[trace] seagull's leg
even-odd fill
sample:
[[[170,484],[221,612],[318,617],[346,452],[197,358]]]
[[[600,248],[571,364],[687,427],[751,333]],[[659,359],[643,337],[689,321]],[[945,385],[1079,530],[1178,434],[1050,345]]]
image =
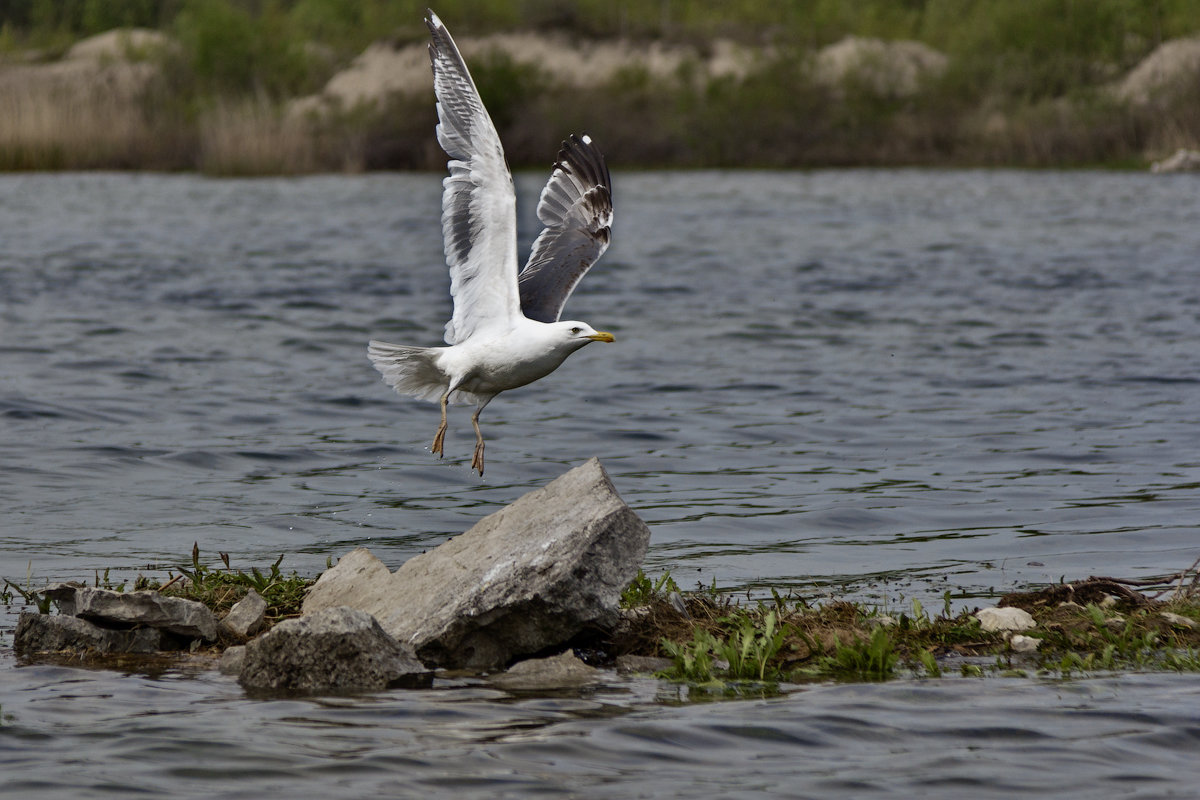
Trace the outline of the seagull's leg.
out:
[[[447,405],[452,389],[448,388],[442,396],[440,400],[441,418],[440,424],[436,432],[432,445],[431,452],[441,457],[443,456],[443,450],[444,440],[447,429]]]
[[[492,398],[488,397],[479,404],[471,418],[472,423],[477,439],[476,445],[473,456],[472,467],[478,470],[480,476],[482,477],[484,470],[484,441],[478,421],[480,413]]]

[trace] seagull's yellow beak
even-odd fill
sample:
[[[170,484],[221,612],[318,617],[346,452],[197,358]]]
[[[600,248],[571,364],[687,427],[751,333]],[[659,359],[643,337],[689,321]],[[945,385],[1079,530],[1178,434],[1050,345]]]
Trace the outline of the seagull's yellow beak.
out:
[[[591,340],[595,341],[611,343],[615,341],[614,336],[608,332],[600,331],[586,337]]]

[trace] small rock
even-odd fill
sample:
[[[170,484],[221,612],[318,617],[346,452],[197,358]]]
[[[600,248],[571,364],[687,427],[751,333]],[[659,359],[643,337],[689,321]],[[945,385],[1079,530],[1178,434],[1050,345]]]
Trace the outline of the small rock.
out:
[[[503,673],[490,677],[489,682],[501,689],[509,690],[530,691],[571,688],[585,686],[599,681],[603,675],[602,671],[588,665],[575,656],[572,652],[568,651],[557,656],[539,659],[529,659],[518,663]]]
[[[1097,605],[1101,608],[1109,608],[1117,605],[1119,601],[1116,596],[1109,594],[1105,594]]]
[[[1175,625],[1191,629],[1197,628],[1197,622],[1190,618],[1170,612],[1161,612],[1161,616],[1168,622]]]
[[[1001,608],[989,608],[978,611],[975,615],[980,621],[982,630],[986,632],[1009,631],[1020,631],[1034,628],[1036,624],[1031,615],[1023,609],[1012,607],[1005,607]]]
[[[116,653],[152,653],[160,650],[162,634],[159,630],[148,628],[128,630],[117,630],[104,628],[86,620],[71,616],[38,614],[29,612],[21,612],[14,638],[14,649],[21,654],[68,651],[79,652],[87,651],[99,654]]]
[[[670,669],[674,664],[673,660],[666,658],[650,656],[628,655],[623,655],[616,658],[616,670],[622,674],[643,673],[654,673]]]
[[[221,629],[228,632],[241,639],[246,639],[259,631],[265,623],[265,612],[267,608],[267,603],[254,589],[250,589],[246,596],[233,606],[220,623]]]
[[[1058,608],[1079,611],[1083,611],[1085,610],[1084,606],[1073,601],[1065,601],[1059,604]]]
[[[1037,651],[1040,646],[1042,640],[1040,639],[1019,634],[1015,634],[1008,640],[1013,651],[1017,653],[1031,653]]]
[[[650,606],[637,606],[632,608],[627,608],[621,609],[620,614],[623,621],[628,622],[635,622],[647,616],[652,612]]]
[[[68,616],[75,616],[75,596],[77,589],[82,587],[82,584],[74,583],[55,583],[46,587],[42,592],[45,596],[55,602],[60,614]]]
[[[893,617],[889,615],[880,615],[865,618],[865,624],[870,628],[890,628],[898,625],[898,621]]]
[[[123,625],[139,625],[156,628],[188,638],[202,638],[213,642],[217,637],[217,620],[210,610],[201,603],[180,598],[168,597],[150,590],[123,593],[98,588],[80,587],[75,594],[76,616],[93,621],[115,623]]]
[[[234,675],[239,675],[242,671],[245,660],[246,645],[235,645],[225,649],[221,656],[218,666],[219,671],[223,674]]]
[[[1125,628],[1127,620],[1123,615],[1115,614],[1115,615],[1105,620],[1104,625],[1109,629],[1115,631],[1121,631]]]
[[[285,620],[247,645],[238,681],[247,689],[291,693],[313,693],[375,691],[397,687],[417,688],[430,685],[433,675],[415,657],[410,649],[387,634],[370,614],[345,607],[335,607],[296,619]]]

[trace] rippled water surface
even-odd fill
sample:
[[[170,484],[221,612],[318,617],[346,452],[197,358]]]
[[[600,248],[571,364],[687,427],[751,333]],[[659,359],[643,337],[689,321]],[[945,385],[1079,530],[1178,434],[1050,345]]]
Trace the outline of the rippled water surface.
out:
[[[316,575],[330,557],[364,544],[394,567],[593,454],[601,458],[621,493],[653,528],[649,571],[671,570],[682,585],[788,589],[809,598],[835,590],[876,602],[937,601],[948,590],[958,605],[1029,584],[1094,574],[1146,577],[1183,569],[1200,554],[1200,184],[1188,177],[1090,173],[861,172],[617,174],[615,244],[568,304],[568,314],[616,334],[618,343],[585,348],[548,379],[497,398],[481,418],[489,441],[486,478],[471,473],[469,409],[454,412],[444,462],[429,455],[437,407],[393,396],[365,359],[367,338],[435,345],[450,309],[440,243],[440,175],[223,181],[184,176],[58,175],[0,176],[0,574],[23,581],[150,573],[185,559],[193,546],[259,566],[286,552],[284,568]],[[358,796],[403,791],[451,796],[727,796],[758,791],[781,796],[1006,796],[1024,790],[1097,796],[1192,796],[1200,731],[1200,686],[1193,677],[1135,676],[1064,683],[998,680],[813,687],[771,700],[679,706],[672,687],[622,679],[582,696],[518,699],[470,685],[335,701],[250,702],[231,680],[208,673],[126,676],[45,666],[13,666],[9,614],[0,641],[0,795],[105,796],[124,786],[170,794]],[[532,209],[543,175],[521,177],[525,245],[537,234]]]

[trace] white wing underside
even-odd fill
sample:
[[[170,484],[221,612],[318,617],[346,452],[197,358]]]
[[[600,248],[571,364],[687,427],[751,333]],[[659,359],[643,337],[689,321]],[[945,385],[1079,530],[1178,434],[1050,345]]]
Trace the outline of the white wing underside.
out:
[[[446,258],[450,273],[453,314],[445,329],[445,341],[452,346],[488,329],[507,330],[521,313],[517,279],[515,192],[500,140],[453,39],[436,15],[431,13],[427,21],[433,38],[430,46],[439,121],[436,138],[449,157],[449,175],[444,181],[442,225]]]

